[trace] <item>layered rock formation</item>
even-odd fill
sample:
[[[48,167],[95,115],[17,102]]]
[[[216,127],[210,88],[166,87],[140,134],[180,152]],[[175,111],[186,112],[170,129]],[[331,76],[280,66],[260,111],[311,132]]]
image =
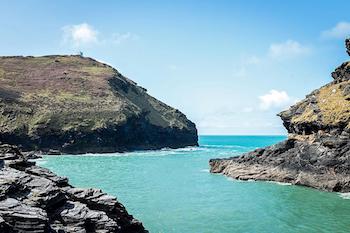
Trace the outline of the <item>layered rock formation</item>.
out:
[[[197,145],[197,131],[194,123],[188,120],[184,114],[148,95],[146,90],[122,75],[112,67],[89,58],[78,56],[45,56],[41,57],[0,57],[0,142],[19,145],[25,150],[40,150],[45,151],[54,150],[69,153],[104,152],[126,151],[148,149],[157,149],[165,147],[174,148]]]
[[[0,233],[22,232],[53,233],[75,232],[82,233],[94,232],[107,233],[143,233],[147,232],[144,228],[141,223],[128,214],[123,205],[118,202],[115,198],[104,193],[100,190],[75,188],[69,185],[67,178],[57,176],[48,170],[35,165],[35,163],[27,160],[25,156],[15,147],[7,145],[0,145]]]
[[[247,180],[251,179],[256,180],[270,180],[274,181],[285,182],[317,188],[322,190],[342,192],[350,192],[350,62],[345,62],[332,73],[333,81],[308,95],[305,99],[291,107],[290,109],[279,114],[289,134],[287,140],[278,144],[250,152],[238,157],[234,157],[226,159],[210,159],[211,173],[220,173],[238,179]],[[350,51],[350,41],[346,40],[347,51]]]

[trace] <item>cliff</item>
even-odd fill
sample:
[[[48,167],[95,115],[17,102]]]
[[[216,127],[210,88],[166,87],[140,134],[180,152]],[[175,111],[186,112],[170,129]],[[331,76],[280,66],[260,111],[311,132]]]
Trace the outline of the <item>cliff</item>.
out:
[[[53,233],[58,232],[77,232],[132,233],[147,233],[141,223],[128,214],[124,206],[113,197],[104,193],[100,190],[75,188],[69,185],[67,178],[57,176],[48,170],[35,165],[35,163],[28,160],[16,147],[7,145],[0,145],[0,232],[4,233],[21,232]]]
[[[194,123],[188,120],[184,114],[148,95],[146,90],[122,75],[112,67],[89,58],[78,56],[59,56],[25,57],[14,56],[16,57],[0,57],[0,142],[18,145],[25,150],[38,150],[47,151],[52,149],[67,153],[106,152],[118,152],[147,149],[157,149],[165,147],[174,148],[197,145],[197,131]]]
[[[294,105],[290,109],[279,114],[289,134],[287,140],[278,144],[257,150],[244,154],[239,157],[234,157],[226,159],[210,159],[211,173],[221,173],[236,179],[247,180],[269,180],[289,183],[317,188],[322,190],[342,192],[350,192],[350,62],[345,62],[332,73],[333,81],[308,95],[305,99]],[[347,51],[350,51],[350,41],[346,40]]]

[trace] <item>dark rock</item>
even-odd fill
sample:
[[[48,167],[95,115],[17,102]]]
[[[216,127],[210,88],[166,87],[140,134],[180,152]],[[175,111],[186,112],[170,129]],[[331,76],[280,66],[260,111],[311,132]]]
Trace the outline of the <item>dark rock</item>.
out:
[[[289,109],[279,114],[289,134],[287,140],[278,144],[250,152],[237,157],[225,159],[213,159],[209,161],[212,173],[220,173],[237,179],[246,180],[268,180],[284,182],[316,188],[327,191],[346,192],[350,192],[350,103],[349,99],[350,89],[350,62],[345,62],[332,73],[334,81],[307,95],[305,99],[296,104]],[[350,41],[346,40],[347,51],[350,52]]]
[[[349,80],[350,78],[350,69],[349,62],[344,62],[342,65],[337,68],[336,68],[334,72],[332,72],[332,76],[334,79],[334,80],[339,82]]]
[[[23,155],[13,146],[5,145],[0,147],[0,161],[4,161],[3,166],[0,170],[0,232],[8,233],[13,232],[41,232],[45,233],[60,232],[96,232],[137,233],[142,233],[147,232],[139,221],[135,220],[132,216],[128,214],[124,206],[117,201],[117,199],[96,189],[85,189],[75,188],[69,185],[67,178],[60,177],[51,172],[47,169],[36,166],[34,162],[28,163]]]
[[[43,157],[39,154],[40,153],[33,151],[29,151],[31,152],[22,152],[23,155],[28,159],[38,159]]]
[[[24,232],[48,232],[48,218],[46,212],[40,208],[34,207],[24,204],[17,200],[12,198],[8,198],[0,202],[0,214],[4,221],[13,231]]]
[[[345,41],[346,50],[349,56],[350,56],[350,40],[348,37]]]
[[[346,85],[343,91],[343,95],[346,96],[350,96],[350,84],[349,84],[347,85]]]

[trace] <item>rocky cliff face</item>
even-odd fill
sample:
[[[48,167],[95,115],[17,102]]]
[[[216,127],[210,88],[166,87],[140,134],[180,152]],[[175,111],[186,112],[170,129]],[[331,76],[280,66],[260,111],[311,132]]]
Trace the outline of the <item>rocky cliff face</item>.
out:
[[[5,233],[20,232],[55,233],[74,232],[133,233],[147,233],[141,223],[128,214],[123,205],[118,202],[115,198],[104,193],[100,190],[75,188],[69,185],[67,178],[59,177],[48,170],[35,165],[35,163],[28,161],[24,155],[20,153],[17,147],[6,145],[0,145],[0,232]]]
[[[157,149],[165,147],[174,148],[197,145],[197,131],[195,125],[190,121],[179,111],[159,101],[147,94],[146,90],[122,75],[115,69],[92,59],[79,56],[45,56],[43,57],[0,57],[0,142],[19,145],[26,150],[41,150],[46,151],[53,149],[68,153],[105,152],[118,152],[143,149]]]
[[[345,62],[332,73],[333,81],[308,95],[305,99],[291,107],[290,109],[279,114],[289,134],[287,140],[278,144],[246,153],[239,157],[235,157],[227,159],[214,159],[210,160],[211,172],[216,173],[222,173],[233,178],[245,180],[251,179],[256,180],[268,180],[285,182],[317,188],[322,190],[342,192],[350,192],[350,62]],[[350,51],[350,41],[346,40],[347,51]]]

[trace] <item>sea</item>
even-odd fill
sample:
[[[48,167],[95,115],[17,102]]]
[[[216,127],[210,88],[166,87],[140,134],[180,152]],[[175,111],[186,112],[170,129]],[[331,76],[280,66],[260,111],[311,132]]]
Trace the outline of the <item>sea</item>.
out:
[[[284,140],[286,136],[199,136],[199,147],[190,147],[179,149],[165,149],[153,151],[141,151],[126,153],[45,156],[37,161],[39,165],[50,169],[59,175],[68,177],[71,184],[77,187],[92,187],[100,189],[116,197],[127,208],[128,212],[141,221],[146,229],[153,233],[314,233],[328,232],[333,233],[350,233],[350,194],[346,194],[324,192],[309,188],[274,182],[238,181],[219,174],[210,174],[209,169],[208,159],[231,157]]]

